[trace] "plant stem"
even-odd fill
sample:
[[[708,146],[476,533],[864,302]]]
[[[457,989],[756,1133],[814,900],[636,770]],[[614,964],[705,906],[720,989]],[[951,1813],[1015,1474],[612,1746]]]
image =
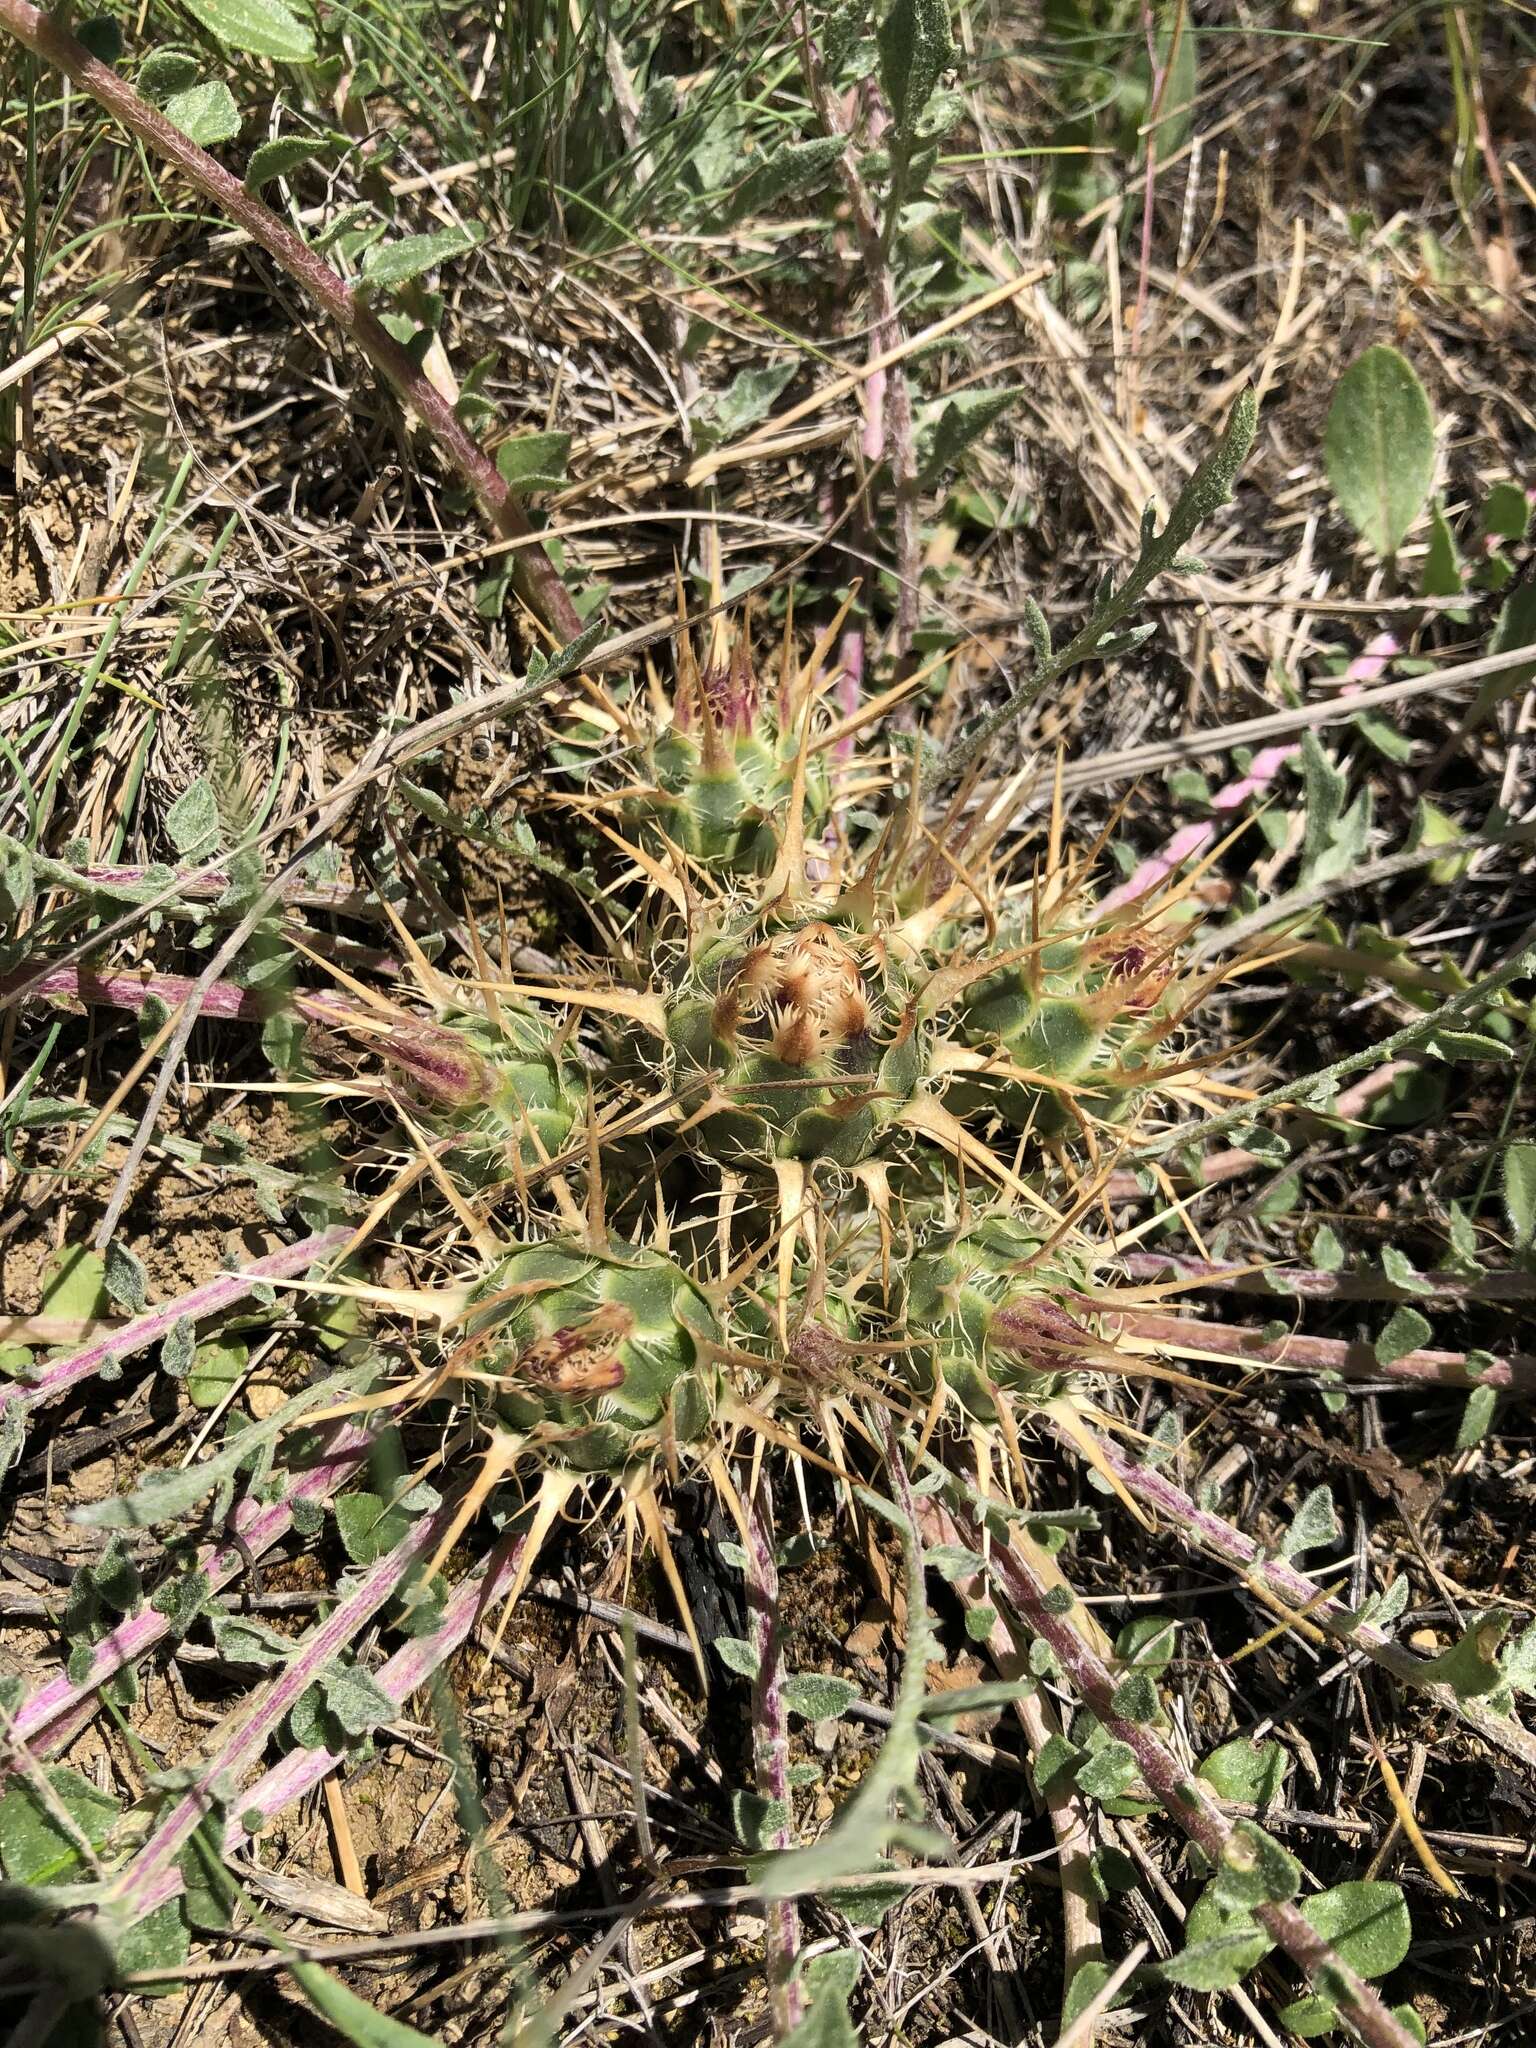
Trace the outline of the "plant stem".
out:
[[[367,1625],[451,1524],[456,1504],[447,1502],[415,1522],[395,1548],[374,1563],[331,1612],[296,1644],[292,1656],[247,1703],[199,1771],[199,1782],[174,1801],[113,1887],[107,1907],[131,1925],[180,1887],[177,1860],[213,1803],[218,1783],[238,1786],[297,1702]]]
[[[98,1372],[110,1361],[116,1363],[161,1342],[183,1320],[197,1321],[224,1312],[264,1285],[299,1273],[352,1240],[353,1228],[339,1224],[257,1259],[240,1271],[221,1274],[167,1304],[156,1307],[119,1325],[111,1333],[62,1358],[45,1362],[30,1380],[0,1385],[0,1415],[10,1408],[29,1410]]]
[[[1108,589],[1079,633],[1061,651],[1050,653],[999,706],[939,757],[925,780],[933,785],[959,774],[977,758],[996,735],[1026,711],[1049,685],[1095,653],[1114,628],[1136,607],[1155,578],[1171,568],[1183,554],[1200,523],[1228,497],[1233,480],[1252,443],[1257,421],[1257,399],[1245,390],[1234,405],[1218,445],[1190,479],[1161,533],[1145,532],[1141,551],[1122,585]]]
[[[1275,1340],[1248,1327],[1120,1309],[1106,1319],[1118,1332],[1176,1350],[1218,1355],[1371,1381],[1395,1379],[1469,1389],[1479,1384],[1528,1395],[1536,1392],[1536,1355],[1516,1354],[1493,1358],[1482,1371],[1468,1364],[1467,1353],[1430,1349],[1413,1350],[1385,1365],[1378,1360],[1371,1343],[1289,1333]]]
[[[1422,1013],[1388,1037],[1338,1060],[1308,1076],[1282,1084],[1234,1108],[1189,1127],[1177,1128],[1139,1148],[1137,1158],[1154,1159],[1173,1149],[1206,1142],[1279,1106],[1319,1107],[1339,1080],[1405,1052],[1422,1049],[1440,1030],[1473,1029],[1494,996],[1536,971],[1536,926],[1528,927],[1502,964],[1430,1011]]]
[[[1065,2003],[1078,1972],[1087,1963],[1103,1960],[1104,1948],[1092,1864],[1097,1839],[1088,1802],[1067,1773],[1055,1773],[1039,1794],[1044,1799],[1057,1846],[1063,1910],[1063,1952],[1062,1995]],[[1054,1705],[1043,1691],[1037,1689],[1013,1700],[1013,1710],[1022,1727],[1031,1758],[1037,1760],[1051,1738],[1064,1734]],[[1014,1680],[1025,1677],[1029,1668],[1002,1618],[997,1619],[987,1639],[987,1651],[1001,1679]],[[929,1497],[916,1502],[924,1549],[958,1542],[958,1536],[948,1509]],[[976,1608],[989,1603],[985,1579],[980,1574],[960,1577],[953,1582],[957,1596]],[[1084,2048],[1092,2048],[1092,2033],[1084,2037]]]
[[[1395,1301],[1437,1297],[1448,1300],[1481,1301],[1521,1301],[1536,1298],[1536,1274],[1511,1270],[1487,1272],[1472,1278],[1434,1272],[1414,1272],[1400,1285],[1384,1272],[1332,1272],[1286,1266],[1234,1266],[1162,1251],[1122,1253],[1118,1262],[1133,1279],[1155,1280],[1167,1277],[1187,1279],[1205,1287],[1268,1295],[1274,1300],[1292,1294],[1305,1299]]]
[[[1068,1614],[1058,1613],[1028,1563],[1006,1543],[996,1543],[990,1552],[993,1569],[1016,1619],[1015,1641],[1024,1653],[1031,1635],[1046,1640],[1063,1674],[1109,1735],[1128,1746],[1149,1792],[1214,1865],[1221,1866],[1233,1841],[1233,1824],[1151,1724],[1129,1720],[1115,1707],[1116,1680],[1102,1658],[1088,1645]],[[1369,2048],[1414,2048],[1414,2040],[1371,1988],[1349,1967],[1292,1902],[1269,1902],[1254,1907],[1254,1916],[1320,1991],[1336,2004]],[[964,1509],[952,1509],[962,1542],[980,1552],[985,1541],[979,1521]]]
[[[372,1441],[371,1431],[350,1423],[335,1425],[321,1459],[291,1481],[280,1499],[264,1504],[248,1496],[235,1511],[230,1525],[241,1541],[216,1541],[200,1548],[191,1569],[207,1576],[211,1595],[268,1550],[292,1527],[295,1503],[322,1503],[360,1468]],[[94,1693],[113,1674],[134,1663],[167,1634],[171,1619],[148,1603],[92,1646],[90,1669],[77,1684],[61,1673],[22,1702],[9,1728],[12,1738],[42,1751],[59,1747],[95,1710]]]
[[[412,1639],[395,1652],[377,1672],[375,1682],[396,1707],[402,1706],[469,1635],[518,1576],[529,1535],[524,1530],[505,1540],[485,1563],[459,1583],[444,1604],[438,1626],[428,1634]],[[244,1822],[259,1815],[263,1824],[316,1786],[346,1760],[344,1753],[321,1748],[297,1748],[288,1753],[242,1794],[226,1828],[224,1851],[226,1858],[238,1853],[252,1838]],[[183,1878],[174,1861],[161,1861],[155,1872],[142,1878],[134,1895],[141,1913],[146,1913],[183,1890]]]
[[[1400,1683],[1421,1690],[1459,1717],[1484,1739],[1518,1759],[1527,1769],[1536,1768],[1536,1739],[1514,1717],[1499,1715],[1479,1700],[1459,1697],[1451,1686],[1432,1675],[1428,1660],[1393,1642],[1377,1624],[1354,1620],[1347,1606],[1330,1596],[1320,1599],[1316,1583],[1283,1560],[1266,1554],[1256,1541],[1211,1510],[1202,1507],[1162,1471],[1132,1459],[1103,1434],[1089,1432],[1083,1429],[1107,1467],[1129,1491],[1165,1518],[1188,1544],[1237,1568],[1284,1605],[1341,1642],[1362,1652]],[[1064,1446],[1080,1454],[1081,1446],[1064,1430],[1055,1431]]]
[[[779,1587],[770,1496],[765,1470],[748,1510],[746,1587],[750,1637],[758,1662],[753,1688],[753,1750],[757,1792],[784,1818],[767,1832],[763,1847],[773,1851],[789,1850],[794,1842],[787,1714],[782,1687],[784,1673],[778,1617]],[[800,1941],[799,1912],[794,1899],[765,1900],[765,1942],[769,1991],[776,2037],[782,2040],[804,2017],[804,1993],[794,1974]]]
[[[192,141],[113,69],[94,58],[74,36],[27,0],[0,0],[0,29],[59,70],[126,127],[145,148],[179,168],[202,195],[228,215],[351,338],[427,428],[502,537],[519,542],[514,579],[519,594],[564,645],[576,639],[584,624],[550,559],[494,463],[467,432],[452,407],[380,321],[362,296],[217,160]]]
[[[871,472],[890,454],[896,551],[897,611],[894,646],[898,667],[910,652],[917,625],[921,566],[917,512],[917,481],[911,394],[903,362],[869,373],[862,395],[865,417],[861,448]],[[808,12],[802,10],[800,24],[803,69],[811,99],[825,134],[844,138],[848,145],[836,162],[859,248],[870,302],[868,357],[872,364],[901,343],[902,329],[889,247],[897,203],[895,193],[884,225],[853,155],[854,128],[825,78],[819,49],[811,34]],[[870,146],[889,133],[889,119],[873,79],[862,84]],[[866,653],[861,640],[855,659],[862,677]],[[844,703],[849,713],[858,706]]]

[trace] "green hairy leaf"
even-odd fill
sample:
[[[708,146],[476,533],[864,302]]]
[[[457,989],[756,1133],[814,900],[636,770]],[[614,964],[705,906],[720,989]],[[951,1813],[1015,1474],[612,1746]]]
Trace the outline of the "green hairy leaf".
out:
[[[1536,1142],[1526,1140],[1509,1145],[1505,1150],[1502,1169],[1502,1184],[1505,1212],[1515,1245],[1520,1250],[1528,1249],[1536,1239]]]
[[[1285,1775],[1285,1752],[1278,1743],[1268,1741],[1256,1744],[1240,1738],[1219,1746],[1200,1762],[1198,1772],[1223,1799],[1264,1808],[1277,1798]]]
[[[17,1884],[44,1885],[80,1880],[90,1874],[79,1840],[87,1841],[94,1852],[102,1849],[120,1813],[119,1804],[76,1771],[59,1765],[41,1773],[46,1786],[19,1777],[0,1801],[0,1860],[7,1878]]]
[[[716,1637],[712,1646],[727,1668],[750,1680],[755,1680],[758,1674],[760,1659],[753,1645],[744,1638],[728,1637]]]
[[[1248,1909],[1261,1904],[1283,1903],[1296,1896],[1301,1884],[1301,1867],[1297,1860],[1256,1822],[1244,1819],[1236,1821],[1223,1851],[1213,1884],[1217,1897],[1227,1906]]]
[[[389,1508],[381,1496],[373,1492],[362,1491],[340,1496],[333,1505],[338,1530],[350,1561],[359,1566],[370,1565],[393,1548],[404,1537],[409,1525],[408,1517],[397,1507]]]
[[[1451,1686],[1459,1699],[1478,1698],[1495,1690],[1505,1678],[1498,1659],[1498,1651],[1511,1623],[1508,1614],[1491,1613],[1470,1624],[1453,1646],[1429,1661],[1426,1675]]]
[[[878,31],[881,82],[898,135],[912,136],[920,116],[944,70],[952,63],[955,51],[947,0],[894,0]]]
[[[1305,1497],[1280,1545],[1280,1555],[1290,1559],[1312,1548],[1335,1543],[1339,1538],[1340,1530],[1330,1490],[1326,1485],[1319,1485]]]
[[[927,483],[956,466],[965,449],[1016,403],[1021,394],[1015,388],[990,391],[971,391],[958,394],[930,414],[931,428],[928,433],[926,450],[920,464],[920,477]]]
[[[1435,430],[1429,400],[1414,369],[1397,349],[1379,344],[1367,350],[1338,380],[1324,435],[1325,462],[1336,499],[1352,525],[1378,557],[1392,558],[1428,501],[1435,469]]]
[[[280,0],[186,0],[187,10],[225,46],[242,53],[288,63],[308,63],[316,53],[311,30]]]
[[[820,137],[779,147],[751,169],[736,190],[723,216],[726,225],[758,213],[782,198],[807,191],[822,183],[848,145],[841,135]]]
[[[1432,1326],[1418,1310],[1403,1304],[1395,1310],[1375,1342],[1374,1349],[1378,1361],[1385,1366],[1426,1345],[1433,1336]]]
[[[232,139],[240,132],[241,117],[229,88],[223,81],[209,81],[171,95],[165,102],[163,110],[168,120],[198,146],[207,148]]]
[[[247,190],[255,191],[280,178],[288,176],[323,153],[326,146],[319,138],[297,137],[278,137],[263,143],[253,150],[247,164],[245,183]]]
[[[379,289],[393,289],[412,281],[446,261],[475,247],[481,238],[477,231],[455,227],[377,244],[366,253],[362,265],[362,280],[368,286]]]
[[[512,437],[497,449],[497,468],[503,479],[517,494],[561,486],[566,481],[566,468],[572,436],[564,432],[551,432]]]
[[[141,1314],[145,1308],[147,1297],[147,1275],[142,1262],[134,1252],[116,1239],[106,1246],[104,1266],[106,1288],[114,1305],[130,1315]]]
[[[849,1681],[835,1676],[819,1674],[801,1674],[786,1678],[782,1690],[784,1702],[789,1711],[814,1722],[832,1719],[842,1714],[859,1696],[858,1688]]]
[[[187,1391],[194,1405],[203,1409],[213,1409],[225,1400],[244,1375],[249,1361],[248,1347],[243,1341],[215,1338],[197,1346],[187,1377]]]

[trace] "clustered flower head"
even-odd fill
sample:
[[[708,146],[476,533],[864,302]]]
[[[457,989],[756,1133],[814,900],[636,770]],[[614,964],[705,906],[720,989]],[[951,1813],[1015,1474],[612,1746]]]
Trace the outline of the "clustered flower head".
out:
[[[1015,841],[1012,790],[926,828],[889,762],[832,749],[820,644],[802,664],[786,637],[775,688],[758,687],[745,638],[717,625],[705,662],[680,635],[677,690],[618,698],[586,685],[575,729],[624,742],[578,760],[587,784],[578,815],[608,867],[590,970],[548,982],[508,980],[492,1013],[448,1015],[395,1063],[432,1102],[439,1131],[463,1127],[481,1191],[494,1194],[496,1149],[519,1208],[515,1244],[488,1261],[464,1309],[461,1350],[493,1392],[488,1421],[536,1460],[640,1484],[738,1428],[836,1431],[839,1411],[870,1392],[969,1431],[994,1427],[1002,1403],[1056,1402],[1109,1355],[1096,1323],[1096,1257],[1081,1225],[1115,1136],[1179,1066],[1174,1041],[1199,989],[1179,967],[1180,926],[1138,908],[1099,913],[1086,872]],[[460,1034],[478,1078],[449,1103],[441,1033]]]

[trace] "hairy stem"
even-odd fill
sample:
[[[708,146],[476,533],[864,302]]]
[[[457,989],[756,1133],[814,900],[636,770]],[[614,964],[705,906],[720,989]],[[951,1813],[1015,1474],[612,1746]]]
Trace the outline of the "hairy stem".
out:
[[[1122,1254],[1119,1262],[1132,1278],[1153,1281],[1165,1278],[1188,1280],[1200,1286],[1269,1296],[1274,1301],[1291,1294],[1305,1299],[1394,1301],[1436,1298],[1463,1301],[1516,1301],[1536,1298],[1536,1274],[1512,1270],[1488,1272],[1469,1278],[1435,1272],[1413,1272],[1400,1284],[1384,1272],[1334,1272],[1287,1266],[1254,1267],[1219,1263],[1170,1252],[1134,1251]]]
[[[775,1851],[789,1850],[794,1843],[787,1712],[783,1692],[784,1668],[778,1618],[779,1587],[770,1496],[765,1472],[748,1509],[746,1586],[750,1637],[758,1661],[753,1690],[753,1750],[757,1792],[783,1819],[768,1831],[763,1847]],[[804,1989],[793,1979],[800,1941],[799,1911],[793,1898],[765,1901],[768,1983],[776,2036],[782,2040],[804,2017]]]
[[[1316,1583],[1282,1559],[1265,1554],[1257,1542],[1215,1512],[1201,1506],[1162,1471],[1132,1459],[1107,1437],[1086,1430],[1078,1440],[1059,1427],[1056,1432],[1064,1447],[1080,1455],[1084,1441],[1090,1441],[1108,1469],[1130,1493],[1161,1515],[1186,1544],[1241,1570],[1253,1587],[1261,1588],[1288,1610],[1344,1645],[1358,1649],[1400,1683],[1425,1692],[1490,1743],[1518,1759],[1527,1769],[1536,1768],[1536,1739],[1512,1716],[1499,1715],[1477,1698],[1460,1698],[1449,1684],[1435,1677],[1428,1660],[1393,1642],[1382,1628],[1368,1621],[1357,1621],[1345,1604],[1329,1596],[1320,1597]]]
[[[1068,1775],[1056,1772],[1042,1791],[1057,1846],[1063,1909],[1063,2000],[1067,1998],[1083,1965],[1104,1959],[1103,1938],[1091,1865],[1096,1843],[1091,1808]],[[1023,1730],[1031,1758],[1037,1759],[1053,1736],[1063,1735],[1062,1724],[1048,1695],[1037,1689],[1013,1700],[1013,1710]],[[1011,1681],[1026,1676],[1029,1665],[1000,1617],[987,1638],[987,1651],[1001,1678]],[[959,1534],[947,1509],[929,1497],[916,1502],[924,1548],[957,1543]],[[961,1599],[978,1606],[989,1604],[985,1579],[976,1574],[954,1580],[954,1590]],[[1083,2048],[1091,2048],[1092,2032],[1082,2036]]]
[[[238,1544],[232,1538],[209,1543],[199,1550],[190,1569],[207,1577],[210,1594],[219,1590],[282,1538],[292,1527],[296,1503],[321,1504],[359,1470],[372,1440],[371,1432],[352,1423],[333,1426],[327,1446],[314,1466],[291,1479],[282,1497],[266,1504],[248,1497],[236,1508],[230,1523]],[[58,1748],[95,1710],[95,1692],[108,1678],[145,1655],[171,1628],[171,1618],[148,1603],[92,1646],[90,1668],[76,1684],[62,1673],[39,1688],[19,1706],[9,1730],[14,1740],[41,1751]]]
[[[1079,633],[1059,652],[1049,652],[1002,703],[937,759],[926,781],[934,785],[961,772],[982,753],[996,735],[1024,713],[1050,684],[1096,653],[1111,633],[1137,606],[1156,577],[1176,566],[1201,522],[1225,500],[1253,439],[1257,422],[1257,400],[1252,392],[1244,392],[1237,400],[1216,449],[1197,470],[1182,493],[1162,533],[1153,533],[1148,519],[1139,556],[1121,585],[1107,588]]]
[[[485,1564],[463,1579],[445,1601],[437,1628],[410,1641],[388,1658],[374,1680],[395,1707],[401,1707],[466,1639],[518,1577],[529,1537],[525,1530],[504,1541]],[[264,1823],[308,1792],[345,1762],[345,1753],[316,1747],[293,1749],[243,1793],[225,1831],[225,1858],[240,1852],[252,1838],[246,1820]],[[161,1861],[153,1875],[142,1878],[135,1896],[141,1912],[147,1913],[183,1889],[183,1878],[174,1861]]]
[[[865,423],[861,448],[871,471],[890,454],[893,489],[893,517],[896,545],[897,609],[894,650],[899,665],[910,653],[917,626],[921,566],[917,511],[917,478],[911,394],[904,364],[896,362],[870,373],[863,389]],[[868,359],[873,364],[901,343],[902,328],[889,249],[889,220],[884,223],[853,154],[854,127],[826,79],[807,15],[801,12],[802,61],[809,92],[824,133],[849,142],[835,167],[844,190],[866,280],[870,309]],[[872,146],[889,131],[889,119],[873,79],[861,85],[868,144]],[[856,658],[862,673],[865,652],[861,644]]]
[[[250,1700],[199,1769],[198,1782],[173,1803],[113,1888],[108,1905],[130,1925],[168,1895],[167,1880],[176,1878],[178,1859],[214,1801],[216,1785],[238,1786],[302,1696],[357,1637],[451,1525],[455,1505],[446,1503],[416,1522],[396,1547],[373,1564],[332,1611],[295,1645],[292,1657]]]
[[[350,1225],[337,1225],[264,1256],[239,1271],[219,1275],[169,1303],[150,1309],[65,1357],[45,1362],[29,1380],[0,1385],[0,1415],[10,1408],[28,1411],[103,1369],[163,1341],[182,1320],[199,1321],[236,1305],[262,1286],[299,1273],[349,1242],[354,1232]]]
[[[514,577],[519,594],[564,645],[578,638],[583,622],[554,567],[494,463],[467,432],[452,407],[358,293],[233,174],[178,129],[113,69],[94,58],[74,36],[27,0],[0,0],[0,28],[62,73],[125,126],[146,149],[177,167],[207,200],[222,210],[326,313],[363,352],[430,432],[448,461],[472,491],[498,534],[518,544]]]
[[[1233,1824],[1151,1724],[1129,1720],[1115,1707],[1116,1679],[1102,1658],[1087,1643],[1072,1619],[1016,1550],[1001,1542],[990,1547],[993,1567],[1016,1621],[1016,1643],[1026,1652],[1029,1636],[1040,1637],[1048,1644],[1062,1673],[1110,1736],[1129,1747],[1144,1783],[1172,1820],[1218,1867],[1235,1848]],[[1254,1916],[1322,1994],[1338,2006],[1368,2048],[1413,2048],[1413,2039],[1376,1994],[1314,1929],[1293,1902],[1268,1902],[1254,1907]],[[962,1542],[979,1551],[985,1542],[980,1522],[965,1509],[952,1509]]]
[[[1370,1381],[1397,1380],[1465,1388],[1481,1385],[1528,1395],[1536,1391],[1536,1355],[1518,1354],[1491,1358],[1481,1368],[1465,1353],[1434,1349],[1413,1350],[1384,1365],[1370,1343],[1289,1333],[1274,1339],[1247,1327],[1134,1310],[1119,1310],[1105,1320],[1120,1334],[1142,1339],[1168,1349],[1276,1365]]]

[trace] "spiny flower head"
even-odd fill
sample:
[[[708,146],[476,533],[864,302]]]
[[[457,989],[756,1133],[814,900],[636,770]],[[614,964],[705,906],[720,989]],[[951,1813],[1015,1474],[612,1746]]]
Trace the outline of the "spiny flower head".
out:
[[[1053,1244],[1015,1217],[995,1212],[960,1228],[936,1234],[905,1268],[902,1330],[916,1376],[926,1392],[940,1385],[975,1419],[992,1421],[999,1392],[1045,1400],[1060,1390],[1066,1376],[1089,1365],[1097,1346],[1079,1297],[1089,1281],[1088,1259],[1069,1237]]]
[[[702,1290],[670,1258],[651,1248],[610,1243],[600,1250],[571,1239],[518,1246],[492,1265],[474,1289],[463,1321],[470,1353],[503,1386],[496,1403],[501,1426],[518,1434],[536,1436],[553,1456],[584,1471],[620,1471],[644,1458],[661,1440],[688,1441],[704,1428],[713,1410],[718,1321]]]
[[[883,1127],[911,1097],[920,1078],[921,1044],[916,995],[877,938],[823,918],[813,917],[765,935],[724,931],[702,946],[668,1007],[668,1038],[684,1100],[708,1092],[698,1117],[701,1142],[718,1158],[739,1166],[821,1158],[849,1167],[867,1155]]]

